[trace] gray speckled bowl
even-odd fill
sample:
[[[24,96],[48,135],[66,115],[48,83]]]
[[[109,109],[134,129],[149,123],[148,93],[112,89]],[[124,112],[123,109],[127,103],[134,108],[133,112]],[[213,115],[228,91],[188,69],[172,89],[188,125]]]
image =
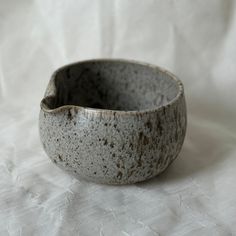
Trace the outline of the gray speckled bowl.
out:
[[[123,184],[139,182],[153,177],[165,170],[168,166],[177,156],[182,146],[186,130],[186,109],[183,85],[174,75],[156,66],[125,60],[102,59],[79,62],[62,67],[54,73],[49,83],[44,97],[41,103],[41,107],[39,123],[41,140],[46,153],[57,166],[79,177],[96,182],[110,184]]]

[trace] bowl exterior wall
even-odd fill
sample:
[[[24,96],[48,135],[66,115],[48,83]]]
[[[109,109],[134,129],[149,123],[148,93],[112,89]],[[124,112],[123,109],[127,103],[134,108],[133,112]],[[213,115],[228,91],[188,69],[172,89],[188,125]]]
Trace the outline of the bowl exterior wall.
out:
[[[87,109],[79,107],[65,107],[56,112],[46,112],[41,108],[39,121],[40,137],[44,148],[47,154],[54,163],[62,169],[78,177],[99,183],[110,184],[125,184],[139,182],[153,177],[164,171],[180,152],[184,139],[186,131],[186,105],[183,92],[174,102],[166,106],[153,111],[141,112],[106,112],[93,109]]]

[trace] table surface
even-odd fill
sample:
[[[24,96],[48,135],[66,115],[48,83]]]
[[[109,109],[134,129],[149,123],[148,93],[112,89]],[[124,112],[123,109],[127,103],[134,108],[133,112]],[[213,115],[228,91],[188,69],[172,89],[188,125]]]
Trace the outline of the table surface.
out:
[[[48,1],[12,1],[0,0],[0,7],[0,231],[0,235],[74,235],[127,236],[172,235],[176,236],[189,235],[236,235],[236,89],[236,6],[234,1],[226,0],[192,1],[182,0],[156,1],[152,0],[142,1],[127,0],[127,1],[110,0]],[[162,175],[146,182],[124,186],[104,186],[77,180],[69,176],[53,165],[44,152],[40,143],[38,132],[38,122],[39,104],[51,74],[57,68],[65,64],[91,58],[119,58],[134,59],[159,65],[171,71],[184,82],[188,111],[188,130],[183,148],[178,158]]]

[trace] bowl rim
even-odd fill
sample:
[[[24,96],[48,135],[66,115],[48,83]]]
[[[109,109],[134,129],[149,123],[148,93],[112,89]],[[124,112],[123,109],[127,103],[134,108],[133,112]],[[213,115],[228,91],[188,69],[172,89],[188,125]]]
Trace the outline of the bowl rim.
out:
[[[54,93],[48,96],[44,96],[40,103],[40,106],[43,111],[47,113],[58,113],[67,110],[73,109],[87,112],[92,114],[105,115],[132,115],[153,113],[165,108],[169,107],[175,103],[180,97],[184,95],[184,89],[183,84],[180,79],[169,71],[159,66],[150,63],[144,62],[139,61],[131,59],[109,58],[99,58],[97,59],[93,59],[83,60],[67,64],[56,69],[52,75],[49,84],[52,83],[54,87]],[[69,67],[76,65],[87,63],[92,63],[92,62],[96,63],[97,62],[120,62],[145,66],[163,73],[169,76],[170,79],[174,80],[178,87],[178,92],[176,96],[167,103],[163,105],[158,106],[154,108],[138,110],[118,110],[104,109],[88,107],[85,107],[77,105],[65,105],[57,107],[52,109],[47,106],[44,101],[50,97],[54,97],[56,89],[55,86],[55,78],[58,73],[59,72]]]

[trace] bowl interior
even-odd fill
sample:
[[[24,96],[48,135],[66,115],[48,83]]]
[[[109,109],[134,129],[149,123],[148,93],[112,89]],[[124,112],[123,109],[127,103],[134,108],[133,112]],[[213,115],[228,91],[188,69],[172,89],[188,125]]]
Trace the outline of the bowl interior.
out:
[[[166,104],[176,97],[179,91],[179,87],[177,81],[173,79],[170,75],[156,68],[142,64],[124,61],[108,60],[101,61],[92,61],[82,62],[64,67],[56,73],[55,78],[56,94],[54,98],[50,100],[48,106],[52,109],[65,105],[75,105],[85,107],[115,110],[122,110],[127,111],[153,109]]]

